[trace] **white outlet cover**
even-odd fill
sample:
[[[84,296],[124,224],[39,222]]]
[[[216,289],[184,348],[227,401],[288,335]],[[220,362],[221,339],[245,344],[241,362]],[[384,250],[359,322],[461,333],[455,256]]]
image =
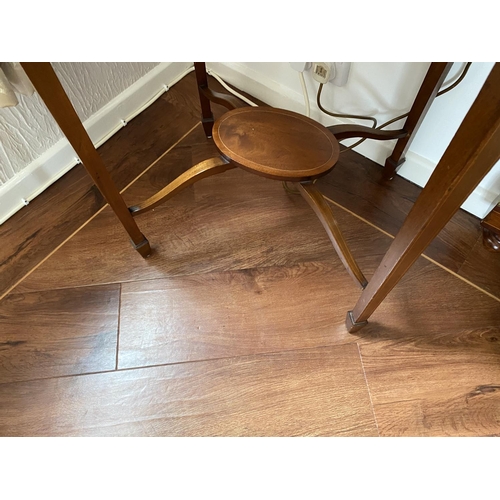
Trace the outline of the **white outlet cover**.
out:
[[[313,78],[320,83],[325,84],[332,80],[332,64],[323,62],[319,63],[320,62],[314,62],[313,65],[312,70],[313,74]],[[316,70],[317,66],[323,67],[325,69],[326,73],[325,75],[320,76],[320,74],[315,72],[317,71]]]

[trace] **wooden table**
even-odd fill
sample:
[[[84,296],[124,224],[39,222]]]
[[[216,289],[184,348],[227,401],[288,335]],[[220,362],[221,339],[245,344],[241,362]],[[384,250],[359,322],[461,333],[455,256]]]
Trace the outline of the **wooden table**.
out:
[[[496,63],[478,96],[417,200],[380,264],[352,310],[347,312],[346,323],[349,332],[354,332],[366,325],[368,319],[430,243],[442,229],[500,157],[500,64]],[[97,186],[127,231],[134,247],[144,258],[152,252],[149,243],[136,224],[133,212],[126,205],[75,111],[56,75],[49,63],[22,63],[23,68]],[[402,129],[397,131],[375,131],[359,126],[341,126],[329,127],[337,138],[358,137],[367,137],[379,140],[398,138],[398,142],[386,163],[386,177],[391,178],[404,160],[404,156],[425,115],[453,63],[432,63]],[[202,120],[206,133],[212,124],[207,88],[200,95],[202,102]],[[197,66],[198,81],[206,82],[206,73]]]
[[[383,259],[353,309],[347,313],[346,325],[350,332],[355,332],[364,326],[371,315],[426,248],[451,218],[498,160],[500,156],[500,64],[496,63],[479,94],[411,210]]]

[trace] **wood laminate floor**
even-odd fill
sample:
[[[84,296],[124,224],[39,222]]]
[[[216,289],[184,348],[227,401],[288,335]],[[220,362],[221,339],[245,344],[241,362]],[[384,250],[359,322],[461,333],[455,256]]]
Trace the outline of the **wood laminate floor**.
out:
[[[78,166],[1,227],[3,298],[0,302],[0,436],[487,436],[500,434],[500,309],[497,254],[482,254],[478,220],[460,211],[425,253],[439,265],[422,256],[372,317],[369,326],[352,336],[344,328],[345,313],[361,294],[338,259],[319,221],[301,197],[286,193],[280,184],[236,169],[199,182],[148,214],[138,217],[138,223],[151,242],[154,254],[145,261],[132,249],[124,230]],[[129,204],[152,195],[181,172],[214,153],[212,144],[202,133],[193,75],[188,76],[99,149],[121,189],[147,169],[123,194]],[[356,153],[346,152],[333,172],[317,183],[329,198],[344,236],[369,280],[420,190],[400,177],[389,183],[380,182],[381,168]]]

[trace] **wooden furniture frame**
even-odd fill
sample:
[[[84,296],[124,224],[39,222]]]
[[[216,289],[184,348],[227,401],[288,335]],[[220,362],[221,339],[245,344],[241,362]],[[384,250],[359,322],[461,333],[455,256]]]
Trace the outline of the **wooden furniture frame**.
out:
[[[481,222],[481,226],[483,231],[483,243],[486,248],[490,251],[495,252],[500,252],[500,204],[497,204],[486,216]]]
[[[340,149],[337,139],[323,126],[317,122],[300,114],[285,110],[271,107],[244,107],[230,110],[215,122],[212,129],[214,143],[221,155],[220,159],[232,166],[238,167],[257,175],[271,179],[294,183],[299,192],[317,215],[342,263],[356,284],[364,288],[368,283],[352,254],[333,215],[332,209],[315,185],[314,181],[332,170],[338,161]]]
[[[150,256],[151,248],[149,242],[139,229],[133,217],[111,177],[72,105],[50,63],[20,63],[30,79],[33,85],[71,145],[90,176],[122,224],[128,234],[135,249],[144,257]]]
[[[327,127],[339,141],[350,138],[365,138],[377,140],[389,140],[398,139],[391,156],[387,158],[385,164],[384,177],[388,180],[392,179],[405,160],[405,156],[419,128],[438,93],[453,64],[449,62],[434,62],[431,63],[402,128],[397,130],[381,130],[359,125],[336,125]],[[195,63],[195,67],[202,112],[202,122],[206,136],[211,138],[214,119],[210,106],[211,101],[222,105],[229,109],[233,109],[241,105],[239,100],[233,96],[215,92],[209,88],[205,63]]]
[[[368,285],[363,291],[353,310],[348,312],[346,322],[349,332],[355,332],[364,326],[371,315],[435,237],[442,229],[497,161],[500,157],[500,64],[496,63],[480,92],[407,217]]]
[[[387,179],[392,179],[405,160],[405,156],[421,124],[441,87],[453,64],[450,62],[433,62],[430,66],[403,126],[403,130],[407,133],[399,138],[394,148],[392,153],[386,160],[385,164],[384,177]]]
[[[367,324],[367,320],[479,183],[500,157],[500,65],[496,63],[482,89],[383,259],[353,309],[347,313],[346,326],[350,332],[355,332]],[[134,216],[151,209],[191,183],[204,177],[232,168],[232,164],[220,159],[203,162],[186,178],[180,177],[145,202],[128,208],[125,204],[49,63],[21,63],[30,79],[97,186],[127,231],[135,249],[145,258],[152,252],[149,243],[136,224]],[[432,63],[402,129],[393,131],[374,130],[367,127],[343,125],[328,127],[336,138],[365,137],[379,140],[398,139],[395,149],[386,163],[387,178],[391,178],[404,160],[404,156],[452,63]],[[211,136],[214,121],[209,102],[217,102],[232,110],[240,104],[235,97],[214,92],[209,87],[204,63],[195,63],[202,113],[202,123],[207,136]]]

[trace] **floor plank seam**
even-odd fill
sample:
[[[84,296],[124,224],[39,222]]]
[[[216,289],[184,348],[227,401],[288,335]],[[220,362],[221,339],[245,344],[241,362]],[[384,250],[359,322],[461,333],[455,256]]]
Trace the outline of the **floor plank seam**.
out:
[[[258,270],[266,270],[270,268],[279,269],[287,269],[302,264],[312,264],[320,262],[330,263],[330,259],[326,260],[315,260],[305,260],[298,263],[278,265],[280,264],[272,264],[268,266],[261,265],[254,267],[243,267],[235,269],[221,269],[191,272],[181,273],[169,276],[161,276],[141,278],[123,281],[110,281],[77,285],[62,286],[53,288],[43,288],[36,290],[31,290],[11,293],[11,295],[25,295],[39,293],[47,291],[67,290],[116,285],[151,282],[161,280],[174,279],[178,279],[186,277],[215,273],[234,273]]]
[[[187,132],[177,141],[154,161],[143,171],[137,176],[127,185],[121,190],[120,189],[120,194],[122,194],[157,163],[166,155],[171,151],[177,146],[201,124],[202,121],[198,122]]]
[[[22,277],[16,283],[0,296],[0,301],[4,298],[11,292],[54,254],[66,243],[78,233],[105,209],[109,206],[107,203],[102,207],[78,228],[68,237],[53,250],[27,273]],[[186,133],[152,163],[142,172],[126,186],[120,191],[120,195],[133,184],[145,173],[157,163],[162,158],[167,154],[198,127],[202,122],[198,122]]]
[[[0,301],[10,293],[64,245],[87,225],[105,209],[109,204],[105,204],[76,230],[52,251],[0,297]],[[119,193],[123,193],[139,179],[159,161],[177,146],[198,127],[202,124],[198,121],[194,126],[169,148],[163,153],[127,185]],[[425,259],[448,272],[449,273],[497,301],[500,302],[500,298],[494,295],[456,273],[450,269],[434,260],[422,253],[421,256]],[[392,239],[396,238],[391,234],[355,213],[323,194],[326,200],[335,206],[340,208],[364,223],[376,229]],[[473,247],[473,248],[479,243],[480,237]],[[79,288],[77,287],[61,287],[64,288]],[[459,272],[465,262],[465,260],[458,271]],[[100,283],[101,286],[106,283]],[[112,284],[111,282],[105,284]]]
[[[122,298],[122,285],[120,282],[119,287],[118,308],[117,332],[116,347],[115,372],[116,371],[118,370],[119,350],[120,331],[121,323]]]
[[[456,272],[458,276],[459,275],[463,268],[469,257],[477,246],[479,244],[483,245],[483,238],[482,231],[478,238],[474,244],[471,248],[467,255]]]
[[[5,292],[4,295],[0,296],[0,301],[13,291],[19,285],[75,235],[103,211],[108,205],[106,204],[93,215],[64,241],[53,250],[49,255],[33,268],[10,289]],[[108,282],[96,284],[92,284],[52,288],[46,288],[38,290],[19,292],[23,294],[32,293],[38,293],[42,291],[68,289],[127,283],[131,283],[161,279],[165,279],[165,277],[160,277],[156,278],[150,278],[118,282]],[[422,253],[422,257],[437,266],[473,287],[496,301],[500,302],[500,298],[487,291],[434,260]],[[341,209],[394,240],[395,237],[389,233],[338,203],[323,194],[323,195],[328,202]],[[200,273],[194,273],[190,274],[183,274],[172,276],[172,278],[194,275]],[[130,183],[125,189],[128,189],[132,183],[138,180],[140,176]],[[253,269],[257,268],[243,268],[237,270]],[[188,134],[192,132],[199,124],[197,124]],[[473,248],[480,242],[479,238]],[[162,156],[172,149],[171,147]],[[277,266],[280,267],[288,267],[286,266]],[[315,262],[314,260],[307,262]]]
[[[4,299],[8,295],[27,278],[34,272],[46,261],[53,255],[66,243],[81,230],[87,225],[105,209],[108,205],[107,204],[102,207],[86,221],[76,230],[67,238],[62,242],[43,259],[37,264],[17,282],[5,292],[0,297],[0,301]]]
[[[357,342],[356,341],[357,350],[358,348],[359,357],[363,374],[368,393],[373,416],[377,430],[378,435],[380,438],[380,432],[378,422],[376,416],[375,410],[371,393],[366,374],[359,343]]]
[[[500,298],[482,288],[456,273],[450,269],[424,254],[422,253],[420,256],[440,268],[474,288],[480,291],[484,294],[500,303]],[[353,216],[357,218],[361,221],[374,228],[393,239],[396,237],[394,236],[370,222],[338,203],[330,199],[330,198],[323,194],[324,198],[329,202],[335,206],[343,210]],[[476,243],[473,248],[475,247]]]
[[[60,375],[48,377],[35,378],[31,379],[15,380],[0,382],[0,388],[3,386],[18,384],[38,382],[63,379],[90,375],[111,374],[121,370],[109,369],[111,370],[103,370],[92,372],[79,373]]]
[[[178,361],[122,368],[81,373],[68,374],[55,376],[21,380],[16,380],[0,382],[0,387],[6,385],[27,383],[62,379],[94,375],[109,374],[113,374],[144,369],[156,368],[197,363],[221,361],[235,359],[233,360],[255,357],[271,356],[286,353],[300,352],[310,350],[337,348],[353,344],[354,341],[347,341],[347,342],[290,349],[243,354],[191,360]]]

